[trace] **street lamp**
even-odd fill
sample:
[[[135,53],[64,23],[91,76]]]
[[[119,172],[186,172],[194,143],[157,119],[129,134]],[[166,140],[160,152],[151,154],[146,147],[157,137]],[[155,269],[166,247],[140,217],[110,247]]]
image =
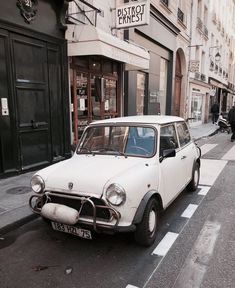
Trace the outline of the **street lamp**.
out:
[[[219,62],[221,60],[221,56],[218,50],[217,53],[215,55],[215,62]],[[211,58],[212,57],[211,50],[212,49],[217,48],[218,49],[221,47],[217,46],[211,46],[213,47],[209,47],[209,57]]]

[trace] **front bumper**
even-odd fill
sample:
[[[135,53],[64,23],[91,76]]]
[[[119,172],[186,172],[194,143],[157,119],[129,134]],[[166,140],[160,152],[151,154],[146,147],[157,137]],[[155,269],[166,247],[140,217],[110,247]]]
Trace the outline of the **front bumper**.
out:
[[[66,193],[46,191],[43,195],[35,195],[31,196],[29,200],[29,204],[33,212],[38,214],[42,216],[42,208],[46,203],[50,203],[61,204],[74,209],[77,211],[79,216],[77,222],[74,226],[80,226],[87,227],[97,232],[104,232],[111,233],[120,232],[135,231],[135,225],[127,226],[129,227],[118,226],[121,216],[119,212],[112,207],[108,206],[106,202],[99,198],[92,197],[88,197],[80,196],[76,194],[71,195],[71,194]]]

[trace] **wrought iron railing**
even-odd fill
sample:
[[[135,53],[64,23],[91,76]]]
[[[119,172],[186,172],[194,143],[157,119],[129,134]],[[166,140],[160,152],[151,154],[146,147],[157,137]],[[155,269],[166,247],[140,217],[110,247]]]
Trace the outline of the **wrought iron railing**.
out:
[[[160,0],[161,3],[168,7],[169,5],[169,0]]]
[[[177,12],[178,20],[181,21],[183,24],[184,22],[184,15],[183,11],[179,8],[178,9],[178,14]]]

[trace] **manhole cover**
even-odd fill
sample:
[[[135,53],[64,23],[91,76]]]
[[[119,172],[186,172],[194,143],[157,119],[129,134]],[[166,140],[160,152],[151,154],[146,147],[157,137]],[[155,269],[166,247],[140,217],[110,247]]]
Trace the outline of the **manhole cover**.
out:
[[[18,187],[14,187],[7,190],[6,193],[11,194],[24,194],[28,193],[32,191],[30,187],[26,186],[22,186]]]

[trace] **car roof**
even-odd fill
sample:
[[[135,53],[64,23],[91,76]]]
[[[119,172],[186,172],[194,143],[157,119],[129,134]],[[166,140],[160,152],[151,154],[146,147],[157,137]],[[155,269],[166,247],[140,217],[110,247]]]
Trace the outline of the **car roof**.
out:
[[[183,118],[175,116],[161,115],[141,115],[139,116],[129,116],[123,117],[113,118],[102,120],[100,120],[90,123],[90,125],[105,124],[109,124],[128,123],[132,123],[151,124],[160,124],[160,125],[174,122],[178,122],[185,121]]]

